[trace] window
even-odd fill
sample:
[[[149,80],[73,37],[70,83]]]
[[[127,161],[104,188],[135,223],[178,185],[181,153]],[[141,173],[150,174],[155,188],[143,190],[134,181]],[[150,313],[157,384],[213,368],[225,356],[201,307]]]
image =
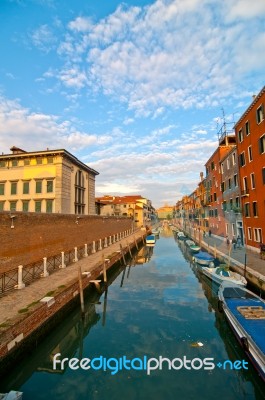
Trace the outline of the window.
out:
[[[252,240],[252,231],[250,227],[246,228],[248,229],[248,239],[251,240]]]
[[[42,158],[37,158],[36,161],[37,166],[38,165],[42,164]]]
[[[41,202],[42,204],[41,200],[37,200],[36,202],[35,200],[35,212],[41,212]]]
[[[228,158],[227,160],[227,168],[229,171],[230,167],[230,162]]]
[[[236,173],[234,176],[234,186],[237,187],[238,187],[238,177]]]
[[[260,136],[259,143],[259,150],[260,154],[261,154],[265,153],[265,133],[261,138]]]
[[[222,162],[221,164],[221,172],[223,175],[224,171],[224,166]]]
[[[231,189],[231,179],[229,177],[228,182],[228,189]]]
[[[244,207],[244,211],[245,217],[250,217],[250,203],[245,203]]]
[[[264,119],[264,110],[263,105],[260,105],[256,111],[256,116],[257,122],[258,124],[262,122]]]
[[[11,182],[11,195],[13,195],[17,194],[17,182]]]
[[[52,193],[53,191],[53,181],[51,180],[47,180],[47,193]]]
[[[245,152],[242,152],[239,156],[239,164],[241,167],[245,166],[246,162],[245,164]]]
[[[254,228],[254,240],[257,242],[261,243],[263,242],[262,237],[262,229],[258,228]]]
[[[238,196],[237,196],[235,200],[236,202],[236,207],[239,208],[240,206],[240,200]]]
[[[231,197],[230,202],[230,210],[232,210],[233,206],[233,200]]]
[[[227,205],[225,200],[223,203],[223,208],[222,206],[224,212],[225,211],[227,210]]]
[[[16,160],[12,160],[12,164],[11,162],[12,167],[14,167],[18,165],[18,161]]]
[[[228,235],[229,229],[229,225],[227,222],[225,226],[226,228],[226,235]]]
[[[252,152],[252,146],[249,146],[248,149],[248,155],[249,161],[250,163],[253,159]]]
[[[6,162],[4,161],[0,161],[0,167],[2,168],[6,166]]]
[[[22,204],[22,211],[24,212],[28,212],[29,210],[29,201],[23,201]]]
[[[42,181],[36,181],[36,193],[42,193]]]
[[[215,167],[214,162],[211,162],[211,170],[214,170]]]
[[[5,202],[4,201],[0,201],[0,211],[4,211],[4,204]]]
[[[223,193],[226,189],[225,186],[225,182],[222,182],[221,185],[221,190]]]
[[[10,204],[10,211],[16,211],[16,207],[17,201],[11,201]]]
[[[258,217],[258,206],[256,201],[252,203],[253,215],[254,217]]]
[[[81,170],[79,170],[76,172],[75,179],[75,214],[84,214],[85,206],[84,200],[85,196],[84,177],[84,175]]]
[[[236,163],[236,153],[233,153],[232,156],[232,164],[235,165]]]
[[[5,187],[5,183],[0,183],[0,195],[4,195]]]
[[[47,157],[47,164],[52,164],[53,162],[53,157]]]
[[[126,204],[125,205],[124,203],[123,208],[126,208]]]
[[[217,196],[215,192],[213,197],[214,199],[215,202],[217,200]]]
[[[265,184],[265,167],[263,167],[262,170],[262,174],[263,184]]]
[[[248,120],[245,125],[245,131],[247,137],[250,133],[250,124]]]
[[[250,174],[251,182],[251,188],[254,189],[255,189],[255,174],[253,173]]]
[[[53,200],[46,200],[46,212],[48,213],[52,213],[53,211]]]
[[[30,165],[30,160],[29,159],[25,159],[24,162],[24,166]]]
[[[214,211],[214,216],[217,217],[218,215],[218,210],[216,208]]]
[[[29,194],[29,181],[25,182],[23,182],[23,194]]]
[[[244,141],[243,140],[243,132],[242,127],[238,132],[239,143],[240,142]]]
[[[233,222],[232,224],[232,232],[233,236],[236,236],[235,224]]]

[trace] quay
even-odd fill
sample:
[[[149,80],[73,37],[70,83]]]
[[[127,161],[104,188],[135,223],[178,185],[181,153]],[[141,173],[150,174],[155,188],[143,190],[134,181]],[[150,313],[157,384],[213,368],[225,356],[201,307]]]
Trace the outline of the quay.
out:
[[[184,230],[179,227],[177,228],[183,231],[186,235],[190,237],[209,253],[218,258],[225,263],[228,263],[232,270],[244,276],[251,285],[265,293],[265,260],[261,259],[260,255],[256,252],[247,249],[243,246],[233,248],[232,243],[228,246],[224,240],[216,236],[206,236],[202,238],[200,233],[193,230],[193,232]]]
[[[81,286],[84,290],[94,285],[99,292],[102,286],[107,285],[107,271],[115,264],[119,261],[126,263],[125,256],[142,244],[147,233],[145,229],[139,229],[124,236],[119,240],[99,250],[95,253],[76,261],[64,268],[59,269],[51,275],[45,277],[37,280],[20,290],[10,292],[0,298],[0,373],[6,371],[18,357],[20,357],[27,349],[35,346],[51,330],[59,316],[63,317],[67,307],[77,305],[80,301],[80,280],[78,280],[78,271],[81,271]]]

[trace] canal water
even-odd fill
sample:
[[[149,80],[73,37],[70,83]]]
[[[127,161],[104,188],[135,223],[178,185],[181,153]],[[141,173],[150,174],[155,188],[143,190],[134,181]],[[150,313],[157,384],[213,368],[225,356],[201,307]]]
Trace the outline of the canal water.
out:
[[[5,380],[0,382],[0,392],[16,389],[23,392],[23,400],[110,400],[114,399],[139,400],[181,399],[210,400],[215,398],[234,399],[264,399],[265,387],[250,364],[247,369],[231,369],[232,361],[248,361],[233,335],[222,313],[218,311],[215,291],[210,282],[204,278],[193,264],[182,243],[178,243],[169,229],[162,232],[154,247],[143,247],[125,269],[117,265],[111,276],[112,283],[102,295],[93,292],[86,298],[86,315],[82,321],[78,309],[65,316],[65,320],[30,354],[25,355],[24,360],[15,366],[13,370]],[[66,361],[62,370],[58,364],[53,369],[53,360],[56,353],[58,360],[75,358],[71,367],[80,366],[80,360],[84,360],[82,365],[86,368],[85,359],[90,358],[90,369],[71,369]],[[225,369],[216,365],[220,363],[223,365],[226,360],[230,360]],[[147,372],[147,365],[152,369]]]

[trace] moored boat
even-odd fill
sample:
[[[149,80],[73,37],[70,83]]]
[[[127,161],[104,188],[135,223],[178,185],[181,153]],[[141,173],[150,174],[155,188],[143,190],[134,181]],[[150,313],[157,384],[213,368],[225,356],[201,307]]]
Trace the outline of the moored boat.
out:
[[[198,253],[194,254],[193,258],[195,262],[201,265],[212,267],[214,267],[214,257],[207,253],[208,252],[199,251]]]
[[[183,240],[187,239],[187,238],[184,233],[180,231],[180,232],[177,233],[177,236],[179,240]]]
[[[221,285],[218,292],[219,302],[219,309],[224,311],[226,317],[236,337],[261,377],[265,382],[265,301],[255,294],[244,287],[240,287],[237,285]]]
[[[23,392],[15,391],[11,390],[10,392],[3,394],[0,393],[0,400],[22,400],[22,398]]]
[[[187,246],[192,253],[198,253],[200,250],[201,249],[199,245],[198,247],[193,240],[189,240],[189,239],[185,241],[186,246]]]
[[[220,285],[224,282],[229,283],[234,285],[245,286],[247,285],[247,282],[245,278],[239,274],[229,270],[226,266],[220,266],[216,268],[212,268],[204,267],[202,269],[203,274],[216,283]]]
[[[151,235],[146,236],[146,244],[155,244],[156,242],[155,234],[154,236],[153,234]]]

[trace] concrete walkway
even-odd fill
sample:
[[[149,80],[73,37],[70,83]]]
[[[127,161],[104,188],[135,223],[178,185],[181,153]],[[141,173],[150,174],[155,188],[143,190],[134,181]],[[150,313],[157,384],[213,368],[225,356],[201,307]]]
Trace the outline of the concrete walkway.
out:
[[[242,246],[235,249],[232,244],[231,251],[230,255],[231,259],[236,260],[244,266],[246,261],[247,268],[250,268],[257,272],[258,272],[262,275],[265,275],[265,260],[261,260],[259,253],[256,253]],[[207,236],[202,239],[206,244],[216,248],[216,249],[225,254],[228,255],[229,253],[230,246],[227,245],[225,241],[219,238],[211,236],[211,237]]]
[[[120,243],[123,248],[128,247],[128,243],[132,244],[137,239],[145,235],[145,231],[139,230],[121,240],[94,254],[92,254],[85,258],[80,259],[79,261],[68,266],[64,269],[59,269],[48,277],[39,279],[23,289],[18,290],[9,293],[0,298],[0,326],[5,327],[5,323],[9,322],[19,316],[19,311],[26,308],[31,304],[38,301],[46,296],[51,296],[51,293],[63,285],[66,286],[78,280],[78,270],[77,266],[81,265],[81,271],[84,272],[86,271],[91,272],[102,262],[102,257],[106,258],[115,252],[120,251]]]

